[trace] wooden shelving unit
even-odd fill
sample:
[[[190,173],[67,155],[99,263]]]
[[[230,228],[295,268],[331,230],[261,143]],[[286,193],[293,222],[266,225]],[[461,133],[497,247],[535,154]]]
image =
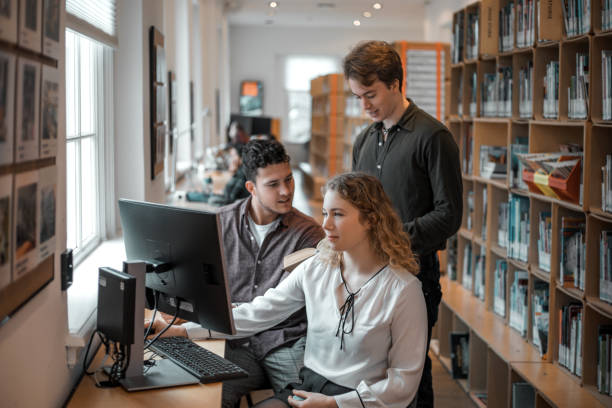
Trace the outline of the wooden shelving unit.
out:
[[[598,325],[612,324],[612,304],[599,300],[599,238],[601,230],[612,230],[612,213],[601,211],[601,170],[606,154],[612,153],[612,121],[602,121],[601,50],[612,50],[612,32],[601,33],[600,5],[592,2],[591,34],[569,38],[565,36],[560,2],[539,2],[534,46],[499,54],[497,37],[498,13],[493,14],[493,22],[487,22],[487,10],[499,8],[498,4],[482,0],[454,13],[454,20],[463,16],[466,31],[468,14],[480,9],[480,38],[478,58],[468,60],[465,53],[468,39],[464,38],[462,59],[451,66],[448,127],[459,142],[462,160],[467,151],[472,151],[472,172],[467,172],[463,166],[464,206],[463,222],[457,237],[456,282],[442,277],[443,295],[437,326],[440,359],[450,371],[450,348],[449,333],[456,331],[470,332],[470,371],[468,380],[458,382],[471,395],[485,391],[488,395],[488,407],[512,407],[512,383],[527,382],[535,388],[535,407],[587,407],[612,406],[612,397],[597,392]],[[561,144],[575,144],[583,147],[581,199],[575,203],[514,187],[511,178],[511,147],[519,139],[528,140],[528,153],[559,151]],[[565,216],[580,216],[586,219],[586,273],[584,291],[560,282],[561,236],[561,219]],[[527,263],[507,256],[509,251],[498,244],[497,233],[500,227],[498,205],[509,200],[510,196],[521,196],[529,201],[529,241]],[[582,304],[582,376],[576,376],[558,363],[560,309],[571,302]],[[495,72],[502,66],[513,66],[512,118],[480,118],[483,73]],[[577,52],[589,54],[589,82],[587,120],[568,119],[568,89],[570,77],[575,74]],[[525,337],[509,326],[509,289],[513,282],[515,269],[528,271],[528,321]],[[534,343],[532,294],[535,282],[548,284],[549,293],[548,352],[543,357]],[[559,61],[559,115],[557,120],[543,118],[543,81],[546,63],[553,60]],[[480,149],[482,145],[507,147],[507,178],[485,179],[480,173]],[[467,288],[463,286],[466,263],[464,249],[471,245],[471,279],[474,279],[474,261],[480,247],[485,248],[485,302],[474,296],[474,282]],[[533,117],[519,118],[517,69],[531,62],[533,66]],[[546,211],[552,214],[552,248],[550,272],[541,268],[538,260],[539,214]],[[506,316],[502,317],[493,312],[493,290],[496,260],[507,261],[506,286]],[[467,206],[471,191],[473,203],[471,214]],[[481,235],[486,210],[486,236]],[[465,144],[470,127],[472,133],[470,145]],[[485,208],[482,191],[487,187]],[[470,81],[475,72],[477,81]]]

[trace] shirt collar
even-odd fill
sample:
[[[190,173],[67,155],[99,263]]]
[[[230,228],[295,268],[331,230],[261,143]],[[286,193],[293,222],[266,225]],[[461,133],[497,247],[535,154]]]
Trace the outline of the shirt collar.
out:
[[[408,107],[407,107],[396,125],[393,125],[399,127],[410,132],[414,130],[415,114],[418,108],[414,102],[410,98],[406,98],[410,103]],[[381,122],[376,122],[372,129],[377,132],[381,132],[383,124],[381,120]]]
[[[251,205],[252,196],[248,196],[243,202],[240,206],[239,212],[240,218],[244,225],[248,225],[248,211]],[[280,219],[278,223],[274,229],[278,228],[278,226],[283,225],[284,227],[288,227],[290,218],[295,210],[293,207],[287,214],[283,214],[279,217]]]

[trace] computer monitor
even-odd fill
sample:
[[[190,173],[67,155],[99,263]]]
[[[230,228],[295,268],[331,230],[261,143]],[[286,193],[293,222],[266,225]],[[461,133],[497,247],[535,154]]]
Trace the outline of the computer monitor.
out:
[[[220,229],[216,214],[197,210],[131,200],[121,199],[119,203],[120,216],[123,229],[125,248],[128,261],[144,261],[148,265],[145,279],[147,307],[152,308],[154,301],[153,290],[160,293],[157,303],[158,310],[172,315],[176,314],[177,298],[179,302],[178,317],[198,323],[206,328],[229,334],[235,334],[224,262],[223,248]]]

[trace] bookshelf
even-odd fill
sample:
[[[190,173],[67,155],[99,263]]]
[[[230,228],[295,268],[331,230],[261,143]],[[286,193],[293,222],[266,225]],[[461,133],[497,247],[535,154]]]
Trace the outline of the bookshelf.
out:
[[[536,407],[612,406],[612,396],[598,391],[599,327],[612,324],[612,304],[600,299],[600,281],[602,231],[612,231],[612,213],[603,210],[601,184],[607,155],[612,154],[612,121],[603,120],[602,85],[602,50],[612,50],[612,32],[603,32],[601,4],[592,1],[591,17],[582,22],[591,28],[586,34],[566,36],[561,2],[514,1],[514,28],[508,27],[509,18],[499,27],[499,11],[510,16],[509,3],[481,1],[459,10],[453,14],[453,34],[462,33],[462,38],[453,39],[448,127],[459,142],[463,173],[464,209],[462,224],[457,236],[456,275],[452,281],[449,276],[442,277],[443,295],[437,326],[440,359],[450,372],[452,366],[449,336],[453,331],[470,333],[469,379],[458,382],[479,406],[483,405],[479,395],[487,393],[487,406],[512,407],[513,383],[526,382],[534,388]],[[572,189],[541,188],[521,184],[523,168],[514,153],[552,153],[568,148],[581,149],[580,176],[580,188]],[[567,255],[567,219],[584,218],[583,247],[584,279],[563,279],[569,272],[561,264]],[[485,77],[508,67],[512,69],[511,117],[502,117],[504,109],[485,108],[484,103],[491,100],[483,90]],[[587,105],[584,117],[571,117],[569,98],[576,95],[577,68],[577,55],[587,55],[589,60]],[[491,178],[483,170],[494,158],[481,153],[483,146],[505,149],[506,176]],[[479,14],[478,57],[468,57],[470,22],[467,15]],[[482,250],[485,257],[484,302],[475,295],[476,260]],[[519,243],[522,249],[517,252],[512,247],[512,228],[506,229],[513,211],[524,224]],[[500,208],[513,200],[523,203],[506,215]],[[535,7],[533,21],[519,21],[519,14],[529,14],[529,7]],[[557,76],[559,82],[545,83],[547,70]],[[512,296],[519,296],[518,308],[512,313]],[[571,345],[568,357],[563,356],[563,344]],[[498,36],[506,34],[502,53]],[[523,34],[525,29],[534,29],[533,41],[528,33]],[[508,37],[513,37],[514,47],[509,50]],[[496,300],[496,296],[502,290],[506,299]],[[556,72],[550,68],[552,62],[558,62]],[[547,329],[541,324],[548,317]]]

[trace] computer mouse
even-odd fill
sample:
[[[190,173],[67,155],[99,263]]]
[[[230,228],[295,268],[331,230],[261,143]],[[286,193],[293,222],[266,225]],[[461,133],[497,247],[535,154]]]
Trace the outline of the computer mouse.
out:
[[[297,395],[292,395],[292,398],[298,401],[302,401],[306,398],[301,397]]]

